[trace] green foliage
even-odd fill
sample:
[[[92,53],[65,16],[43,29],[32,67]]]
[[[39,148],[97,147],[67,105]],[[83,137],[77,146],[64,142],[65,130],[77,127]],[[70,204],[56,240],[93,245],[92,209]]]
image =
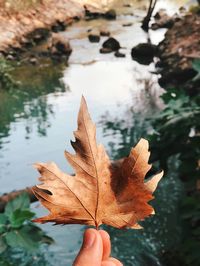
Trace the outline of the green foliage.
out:
[[[196,266],[200,265],[200,255],[199,251],[200,247],[200,233],[199,229],[200,217],[200,194],[197,188],[197,184],[200,174],[199,166],[200,150],[200,134],[200,106],[199,108],[200,99],[199,95],[192,97],[187,96],[185,92],[180,90],[171,89],[161,96],[166,106],[160,114],[153,120],[152,124],[155,130],[154,134],[151,136],[152,142],[152,146],[163,167],[167,170],[167,159],[173,154],[177,154],[179,157],[180,164],[176,171],[179,173],[179,177],[183,182],[185,186],[185,197],[182,198],[181,215],[183,232],[182,238],[182,242],[172,251],[167,256],[171,258],[168,265],[171,265],[171,260],[175,260],[178,265],[178,260],[183,265],[196,265]],[[199,65],[196,62],[196,69]]]
[[[12,67],[8,64],[4,58],[0,57],[0,90],[3,89],[7,90],[13,88],[15,88],[17,85],[12,78],[11,74],[9,73],[12,71]]]
[[[192,98],[186,95],[183,91],[171,89],[161,96],[166,106],[163,110],[152,122],[154,133],[151,137],[152,142],[152,146],[155,151],[157,155],[162,161],[166,161],[169,156],[173,154],[179,154],[182,163],[179,169],[180,176],[182,180],[187,181],[191,181],[191,173],[193,178],[192,179],[196,181],[198,175],[196,172],[198,168],[198,160],[200,157],[200,151],[198,143],[200,143],[200,138],[199,134],[200,128],[200,109],[199,105],[200,101],[200,97],[198,95]]]
[[[37,251],[40,246],[40,244],[45,243],[50,244],[54,241],[49,237],[37,226],[30,222],[30,220],[35,214],[30,211],[30,202],[29,197],[27,193],[23,193],[17,197],[9,202],[6,206],[4,213],[0,214],[0,254],[3,254],[8,251],[12,253],[12,249],[21,249],[27,252],[33,252]]]
[[[193,78],[193,82],[194,81],[200,80],[200,59],[195,59],[192,64],[193,69],[197,72],[197,75]]]

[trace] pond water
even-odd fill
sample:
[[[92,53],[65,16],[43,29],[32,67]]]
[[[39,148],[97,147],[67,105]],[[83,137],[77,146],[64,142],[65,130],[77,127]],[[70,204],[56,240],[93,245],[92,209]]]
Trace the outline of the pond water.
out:
[[[121,136],[114,134],[114,129],[105,135],[101,121],[109,117],[123,118],[129,126],[133,126],[132,113],[140,113],[142,119],[148,114],[154,115],[163,107],[159,97],[162,91],[157,82],[158,77],[154,74],[155,68],[153,63],[148,66],[141,65],[131,59],[130,52],[131,48],[141,42],[146,42],[149,37],[156,45],[163,37],[166,30],[152,31],[147,35],[140,27],[142,18],[145,14],[144,1],[120,1],[117,7],[118,17],[116,21],[97,20],[89,21],[80,21],[72,25],[62,34],[70,40],[73,50],[68,67],[61,64],[53,65],[48,60],[41,62],[40,66],[18,66],[13,75],[22,83],[16,91],[0,91],[0,193],[8,192],[14,189],[19,189],[36,184],[38,175],[32,167],[33,163],[39,161],[55,161],[62,170],[71,173],[72,169],[66,162],[63,153],[65,149],[72,152],[70,141],[73,137],[73,132],[76,128],[76,121],[81,95],[85,95],[91,115],[97,126],[97,141],[103,143],[112,159],[125,155],[115,150],[115,156],[111,151],[110,143],[114,140],[120,147]],[[181,194],[181,185],[172,174],[170,177],[162,182],[157,193],[155,204],[158,214],[147,221],[144,231],[121,231],[108,228],[113,244],[113,255],[120,258],[126,266],[133,265],[160,265],[159,256],[164,250],[178,240],[176,209],[177,203]],[[48,249],[51,256],[46,265],[71,265],[74,258],[80,246],[84,227],[79,225],[59,226],[53,227],[49,224],[40,226],[51,236],[55,239],[55,244]],[[126,58],[117,58],[112,54],[100,55],[99,50],[102,42],[107,38],[102,37],[100,43],[96,44],[89,43],[87,36],[87,30],[104,28],[111,31],[113,37],[117,38],[123,47],[122,51],[126,54]],[[158,8],[165,7],[171,12],[175,12],[183,1],[170,1],[158,1]],[[38,216],[46,212],[36,203],[31,206]],[[123,3],[131,2],[132,8],[123,7]],[[121,26],[130,22],[134,23],[129,27]],[[142,137],[138,131],[137,137]],[[44,260],[41,265],[45,265]]]

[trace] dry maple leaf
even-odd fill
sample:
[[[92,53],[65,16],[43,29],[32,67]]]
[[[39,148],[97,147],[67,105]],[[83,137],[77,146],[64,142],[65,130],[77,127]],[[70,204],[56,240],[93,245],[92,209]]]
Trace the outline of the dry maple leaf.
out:
[[[57,224],[80,224],[93,225],[97,227],[102,224],[106,224],[118,228],[122,228],[127,227],[136,229],[141,228],[137,222],[154,213],[154,209],[147,203],[154,198],[152,194],[163,174],[162,172],[156,175],[148,181],[144,182],[145,176],[152,166],[147,163],[150,155],[148,141],[142,138],[137,145],[131,151],[129,156],[116,166],[112,164],[103,146],[96,143],[96,128],[90,117],[85,100],[82,96],[81,104],[78,116],[78,130],[74,132],[75,142],[70,142],[77,153],[71,154],[65,151],[65,156],[75,171],[75,176],[64,173],[57,167],[55,163],[38,163],[34,165],[41,174],[40,180],[41,184],[36,186],[33,190],[35,195],[46,208],[50,211],[49,215],[33,220],[40,223],[53,222]]]

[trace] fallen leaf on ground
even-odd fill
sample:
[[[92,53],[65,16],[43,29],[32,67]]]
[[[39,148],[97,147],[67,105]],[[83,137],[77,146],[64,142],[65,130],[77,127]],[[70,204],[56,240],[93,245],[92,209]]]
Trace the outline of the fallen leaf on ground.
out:
[[[74,133],[75,141],[71,143],[76,153],[72,154],[66,151],[65,156],[67,160],[73,168],[75,172],[75,176],[69,175],[61,171],[55,163],[38,163],[34,165],[39,172],[41,184],[34,187],[33,191],[36,196],[45,207],[50,211],[49,215],[33,220],[40,223],[53,222],[57,224],[77,224],[92,225],[97,227],[103,224],[109,225],[118,228],[133,228],[138,229],[142,227],[137,222],[153,214],[155,209],[147,203],[154,198],[152,194],[155,190],[158,183],[163,175],[163,172],[156,175],[149,180],[145,182],[144,178],[151,167],[148,163],[150,155],[148,141],[142,138],[135,147],[131,149],[130,155],[117,165],[113,165],[102,145],[97,145],[96,138],[96,128],[90,117],[85,100],[82,96],[81,104],[78,116],[78,129]]]

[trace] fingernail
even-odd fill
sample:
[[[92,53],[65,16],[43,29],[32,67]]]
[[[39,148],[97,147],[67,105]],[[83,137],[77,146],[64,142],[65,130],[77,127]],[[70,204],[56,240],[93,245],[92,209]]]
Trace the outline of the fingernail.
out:
[[[89,248],[93,245],[95,241],[96,235],[94,231],[90,229],[88,229],[85,233],[83,245],[84,248]]]

